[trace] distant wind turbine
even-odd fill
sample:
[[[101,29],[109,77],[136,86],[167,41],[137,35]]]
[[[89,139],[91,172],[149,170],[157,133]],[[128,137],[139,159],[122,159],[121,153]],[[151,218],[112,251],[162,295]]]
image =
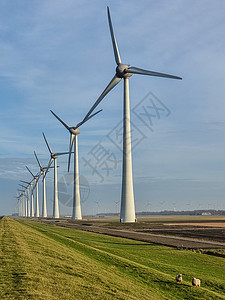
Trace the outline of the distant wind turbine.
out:
[[[21,180],[19,181],[27,184],[26,190],[27,188],[27,217],[30,217],[31,215],[31,209],[30,196],[30,192],[29,188],[31,187],[31,195],[32,193],[32,184],[31,186],[32,181],[30,182],[25,181]]]
[[[96,213],[97,217],[99,213],[99,201],[100,200],[96,201],[95,202],[97,206],[97,215]]]
[[[70,134],[69,156],[68,165],[68,171],[69,173],[71,154],[72,148],[74,142],[74,185],[73,204],[72,219],[76,219],[78,220],[82,219],[81,209],[80,196],[79,175],[78,154],[78,137],[77,137],[80,132],[79,127],[97,114],[103,110],[100,110],[95,113],[91,115],[89,113],[89,116],[84,119],[74,127],[69,126],[52,111],[51,112],[64,126],[69,132]]]
[[[40,162],[35,151],[34,150],[34,154],[35,156],[37,161],[40,168],[40,176],[43,175],[43,181],[42,179],[43,185],[42,202],[42,217],[45,218],[47,217],[47,210],[46,193],[46,185],[45,176],[47,168],[48,167],[43,167]]]
[[[33,217],[33,216],[37,217],[41,216],[39,214],[39,200],[38,185],[38,181],[40,177],[40,173],[39,173],[35,175],[31,172],[29,168],[26,165],[27,170],[29,171],[32,176],[34,180],[34,182],[32,186],[32,194],[33,196],[33,191],[36,187],[36,206],[35,215],[34,212],[34,206],[33,199],[31,199],[31,201],[33,209],[31,212],[31,216]]]
[[[46,174],[52,163],[54,160],[54,194],[53,211],[53,218],[59,218],[59,209],[58,194],[58,190],[57,173],[57,158],[62,155],[69,154],[69,152],[55,153],[53,153],[48,143],[44,133],[43,132],[43,136],[46,143],[48,149],[50,153],[50,159],[48,165],[46,169],[45,174],[43,177],[43,180],[45,180],[45,178]]]
[[[115,201],[114,199],[114,203],[116,204],[116,214],[118,214],[118,207],[119,201]]]
[[[22,193],[20,194],[18,194],[18,192],[23,192],[23,191],[18,189],[17,191],[17,196],[14,198],[17,198],[18,204],[18,215],[20,218],[21,214],[21,203]]]
[[[17,197],[16,197],[18,201],[19,207],[19,215],[20,217],[24,217],[25,216],[24,207],[24,192],[26,191],[19,189],[17,190],[22,193],[18,194],[20,195],[17,194]]]
[[[27,202],[28,198],[27,194],[27,190],[29,186],[29,184],[27,187],[21,184],[18,184],[25,189],[23,191],[24,197],[24,203],[25,201],[24,206],[24,216],[27,217],[28,215],[28,211],[27,206],[28,208]]]
[[[123,158],[122,181],[121,210],[120,215],[120,222],[136,222],[135,209],[133,187],[132,163],[131,144],[130,116],[129,84],[129,79],[133,74],[137,74],[168,78],[177,79],[182,79],[182,78],[175,76],[167,74],[151,71],[146,70],[131,66],[122,63],[119,52],[115,36],[110,15],[109,7],[107,7],[109,27],[111,36],[115,59],[117,65],[116,69],[116,73],[108,85],[94,104],[85,117],[83,121],[89,118],[90,115],[108,93],[124,78],[124,102],[123,125]]]

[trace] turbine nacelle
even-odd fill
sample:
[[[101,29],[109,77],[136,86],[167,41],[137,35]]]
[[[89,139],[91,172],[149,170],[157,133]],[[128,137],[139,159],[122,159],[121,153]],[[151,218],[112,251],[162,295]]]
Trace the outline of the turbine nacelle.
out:
[[[116,76],[120,78],[124,78],[131,77],[132,75],[132,73],[127,73],[126,70],[129,69],[130,66],[129,65],[120,63],[117,67],[116,70]]]
[[[90,119],[100,112],[102,111],[102,109],[98,111],[92,114],[91,114],[89,110],[89,112],[84,119],[80,122],[74,127],[70,127],[58,116],[51,110],[50,110],[53,115],[57,118],[70,133],[70,138],[69,151],[68,168],[68,172],[69,172],[72,149],[74,142],[75,138],[79,133],[80,135],[80,131],[78,127],[82,126],[85,123]],[[95,108],[92,108],[92,112],[94,109]],[[50,152],[52,153],[51,150]]]
[[[71,127],[69,130],[71,134],[76,135],[80,134],[80,130],[79,129],[75,127]]]

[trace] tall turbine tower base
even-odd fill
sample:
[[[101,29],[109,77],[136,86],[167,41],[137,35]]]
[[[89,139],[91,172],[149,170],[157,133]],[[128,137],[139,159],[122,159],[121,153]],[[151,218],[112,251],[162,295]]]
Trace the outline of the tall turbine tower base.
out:
[[[123,127],[123,158],[122,181],[122,188],[121,203],[120,222],[131,223],[136,222],[135,209],[134,198],[133,185],[132,164],[131,141],[130,118],[130,114],[129,91],[129,78],[125,76],[124,81],[124,104]]]
[[[31,204],[30,208],[31,212],[30,210],[30,216],[33,217],[34,217],[34,202],[33,187],[33,183],[31,183],[31,199],[30,206]]]
[[[54,194],[53,211],[53,218],[59,218],[59,208],[58,197],[58,193],[57,176],[57,160],[55,157],[54,162]]]
[[[30,217],[30,195],[29,186],[27,189],[27,217]]]
[[[46,195],[46,187],[45,176],[45,172],[44,170],[43,177],[43,189],[42,193],[43,192],[42,207],[42,217],[45,218],[47,217],[47,210]]]
[[[75,220],[81,220],[82,218],[81,210],[80,195],[79,176],[78,156],[78,137],[76,133],[74,140],[74,189],[73,200],[73,204],[72,219]]]
[[[36,184],[36,212],[35,216],[39,218],[40,214],[39,216],[39,201],[38,186],[38,181]]]
[[[25,191],[25,217],[27,217],[28,216],[27,211],[27,191]]]

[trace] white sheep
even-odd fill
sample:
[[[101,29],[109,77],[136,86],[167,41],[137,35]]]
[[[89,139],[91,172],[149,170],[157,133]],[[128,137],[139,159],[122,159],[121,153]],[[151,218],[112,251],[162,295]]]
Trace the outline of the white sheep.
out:
[[[200,287],[201,282],[200,279],[196,278],[192,278],[192,285],[195,286]]]
[[[178,274],[177,276],[176,274],[176,281],[177,283],[181,283],[182,281],[182,274]]]

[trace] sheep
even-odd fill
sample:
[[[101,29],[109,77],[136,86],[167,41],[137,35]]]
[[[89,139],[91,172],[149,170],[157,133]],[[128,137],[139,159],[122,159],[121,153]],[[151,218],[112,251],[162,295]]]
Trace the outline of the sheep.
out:
[[[192,278],[192,285],[195,286],[200,287],[201,282],[200,279],[196,278]]]
[[[176,281],[177,283],[181,283],[182,281],[182,274],[178,274],[177,276],[176,274]]]

